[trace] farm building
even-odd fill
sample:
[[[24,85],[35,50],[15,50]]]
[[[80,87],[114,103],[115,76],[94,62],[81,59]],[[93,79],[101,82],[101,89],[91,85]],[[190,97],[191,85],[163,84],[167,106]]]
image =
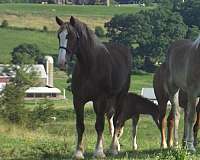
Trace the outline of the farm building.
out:
[[[46,56],[45,58],[45,62],[44,64],[40,64],[32,65],[30,69],[27,70],[27,72],[35,71],[37,76],[38,76],[38,86],[31,87],[25,92],[26,94],[26,99],[41,98],[53,98],[57,99],[64,98],[61,94],[61,91],[53,86],[53,58],[49,56]],[[15,72],[12,71],[9,67],[9,65],[4,65],[0,64],[0,92],[2,91],[5,86],[14,75],[15,77]]]

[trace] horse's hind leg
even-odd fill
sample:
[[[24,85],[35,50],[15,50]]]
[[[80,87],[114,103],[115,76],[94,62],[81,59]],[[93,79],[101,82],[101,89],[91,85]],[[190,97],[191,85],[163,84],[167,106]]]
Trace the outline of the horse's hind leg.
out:
[[[172,106],[172,110],[174,115],[174,146],[176,146],[177,148],[178,144],[178,131],[180,116],[180,109],[178,101],[178,96],[179,92],[178,89],[174,89],[174,90],[175,91],[171,92],[170,97],[170,99],[169,97]]]
[[[193,129],[194,133],[194,146],[197,146],[198,142],[197,136],[200,125],[200,113],[198,110],[197,115],[197,117],[196,122]]]
[[[74,156],[75,159],[84,159],[83,152],[84,152],[83,143],[83,133],[85,128],[84,123],[84,104],[82,104],[74,98],[74,107],[76,114],[76,127],[78,135],[77,145],[76,150]]]
[[[133,143],[133,150],[137,150],[138,146],[137,145],[136,138],[137,130],[137,126],[139,118],[139,113],[138,115],[134,115],[132,118],[132,129]]]
[[[105,119],[104,115],[105,115],[106,104],[105,101],[103,101],[99,99],[98,100],[94,102],[94,110],[96,114],[96,120],[95,127],[97,134],[97,142],[94,154],[94,157],[99,158],[105,158],[105,155],[103,149],[103,134]]]
[[[169,115],[167,119],[167,128],[168,128],[167,132],[168,130],[167,135],[167,143],[168,147],[172,147],[173,145],[173,135],[174,121],[174,115],[172,110],[171,108]]]
[[[159,119],[160,123],[160,126],[159,126],[161,133],[161,148],[167,148],[166,137],[165,133],[166,131],[166,115],[167,103],[168,99],[164,99],[166,100],[162,100],[162,103],[161,101],[159,105],[160,115]]]

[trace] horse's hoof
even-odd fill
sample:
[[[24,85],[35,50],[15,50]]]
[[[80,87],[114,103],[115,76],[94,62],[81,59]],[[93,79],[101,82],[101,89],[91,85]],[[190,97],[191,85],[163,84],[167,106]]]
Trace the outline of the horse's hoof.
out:
[[[161,149],[167,149],[167,147],[168,147],[166,143],[161,145]]]
[[[77,150],[74,155],[73,158],[77,160],[81,160],[84,159],[84,156],[82,151],[78,150]]]
[[[106,156],[103,151],[95,151],[93,157],[99,159],[106,158]]]
[[[138,148],[138,146],[136,145],[133,146],[133,151],[136,151]]]
[[[196,139],[194,142],[194,147],[197,147],[198,145],[198,141]]]
[[[196,151],[195,147],[194,147],[193,143],[187,142],[186,147],[186,149],[190,152],[195,153]]]
[[[119,152],[117,150],[113,149],[112,148],[111,153],[113,156],[119,155],[118,154]]]

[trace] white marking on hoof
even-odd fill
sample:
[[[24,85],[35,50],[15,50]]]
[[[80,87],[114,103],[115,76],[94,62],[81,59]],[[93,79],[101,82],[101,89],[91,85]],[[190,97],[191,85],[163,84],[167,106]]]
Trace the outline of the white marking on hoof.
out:
[[[133,149],[133,150],[137,150],[138,148],[137,144],[134,144]]]
[[[105,158],[106,156],[103,151],[103,149],[99,149],[99,150],[96,149],[93,156],[95,158]]]
[[[162,144],[161,145],[161,149],[166,149],[168,147],[166,143]]]
[[[74,157],[73,155],[74,159],[79,160],[84,159],[84,156],[82,151],[78,150],[77,150],[74,155]]]

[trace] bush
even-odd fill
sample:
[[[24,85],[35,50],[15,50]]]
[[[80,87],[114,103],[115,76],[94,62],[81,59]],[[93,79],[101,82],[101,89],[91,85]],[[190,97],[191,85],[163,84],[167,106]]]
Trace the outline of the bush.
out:
[[[46,98],[46,100],[40,102],[37,107],[34,108],[33,111],[32,111],[28,114],[27,121],[27,125],[26,125],[28,128],[35,129],[40,126],[40,125],[45,123],[49,121],[50,121],[51,117],[55,116],[54,108],[53,107],[54,103],[50,101],[49,102]]]
[[[43,26],[43,30],[44,32],[48,32],[48,27],[47,26]]]
[[[96,28],[95,26],[95,34],[99,37],[104,37],[105,35],[104,30],[101,26],[97,26]]]
[[[13,51],[11,53],[11,58],[12,56],[11,62],[14,64],[31,64],[40,63],[43,59],[43,54],[40,50],[36,44],[32,44],[24,43],[22,44],[20,44],[14,48],[13,47]]]
[[[3,20],[1,24],[1,27],[5,28],[8,27],[8,21],[7,20]]]

